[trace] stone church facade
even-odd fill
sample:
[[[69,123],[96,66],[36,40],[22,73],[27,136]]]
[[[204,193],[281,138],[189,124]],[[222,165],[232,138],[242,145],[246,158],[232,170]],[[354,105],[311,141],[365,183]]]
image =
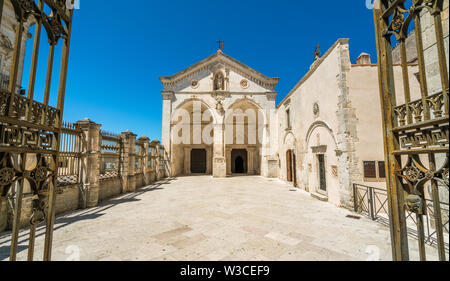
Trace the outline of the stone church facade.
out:
[[[309,71],[280,104],[276,105],[276,85],[280,79],[267,77],[225,54],[220,50],[215,54],[196,64],[170,77],[159,77],[164,87],[162,92],[163,104],[162,143],[169,154],[172,176],[181,176],[203,174],[221,177],[240,175],[259,175],[271,178],[278,178],[309,192],[315,197],[343,207],[351,207],[353,199],[352,183],[359,183],[385,189],[384,155],[379,97],[377,64],[372,64],[369,54],[361,54],[355,65],[350,62],[349,39],[339,39],[326,53],[316,58]],[[410,71],[411,91],[420,94],[418,81],[414,74],[418,67],[412,63]],[[402,92],[401,66],[395,66],[398,92]],[[244,128],[243,142],[237,142],[239,125]],[[256,120],[246,115],[248,109],[258,111]],[[206,143],[198,135],[205,135],[205,129],[213,141]],[[206,118],[194,117],[195,106]],[[257,130],[257,142],[252,141],[251,130]],[[180,111],[188,112],[183,119]]]
[[[170,155],[172,175],[211,174],[217,177],[243,173],[253,175],[276,176],[276,163],[272,163],[268,160],[275,152],[269,144],[276,142],[275,126],[276,122],[275,100],[277,95],[275,87],[280,79],[270,78],[256,71],[236,60],[228,56],[220,50],[217,53],[179,73],[169,77],[160,77],[164,87],[162,92],[163,102],[163,118],[162,143]],[[190,122],[186,129],[189,135],[184,143],[177,143],[173,140],[180,132],[176,129],[186,121],[180,119],[178,115],[181,111],[190,113]],[[194,107],[200,108],[202,120],[194,120]],[[255,134],[248,135],[248,128],[252,128],[253,132],[257,132],[267,140],[262,141]],[[212,141],[206,142],[201,136],[205,131],[209,131],[208,135]],[[254,112],[254,118],[250,121],[244,112]],[[243,128],[242,132],[237,132],[239,127]],[[233,112],[240,116],[227,114]]]

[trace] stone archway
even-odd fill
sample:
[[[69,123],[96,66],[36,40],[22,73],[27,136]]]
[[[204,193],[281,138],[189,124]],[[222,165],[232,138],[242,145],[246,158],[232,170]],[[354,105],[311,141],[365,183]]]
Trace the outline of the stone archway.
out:
[[[204,149],[192,149],[191,152],[191,163],[190,167],[192,175],[193,174],[205,174],[207,170],[207,151]]]
[[[172,116],[171,137],[171,159],[180,159],[180,161],[173,161],[172,166],[173,175],[208,174],[212,173],[213,151],[213,140],[214,136],[213,125],[216,121],[215,110],[210,107],[208,103],[203,100],[193,98],[185,101],[179,105]],[[202,134],[206,131],[212,132],[208,135]]]
[[[287,176],[287,180],[288,182],[292,182],[294,186],[297,186],[297,172],[296,161],[296,157],[295,153],[293,149],[291,149],[286,151],[286,166],[287,172],[286,170]]]
[[[284,168],[283,166],[284,179],[289,182],[292,182],[294,186],[298,186],[297,175],[297,171],[296,148],[297,142],[295,137],[292,131],[288,131],[284,137],[283,148],[286,152],[285,153],[285,161],[283,162]]]
[[[246,99],[242,99],[232,104],[228,109],[224,117],[224,137],[226,153],[226,169],[228,175],[236,174],[236,159],[239,153],[243,160],[244,171],[243,174],[253,175],[261,173],[261,163],[262,159],[261,155],[262,147],[259,137],[263,128],[259,121],[262,121],[264,117],[259,113],[260,111],[258,106]]]
[[[233,149],[231,152],[231,168],[232,174],[247,174],[248,172],[248,153],[246,149]]]

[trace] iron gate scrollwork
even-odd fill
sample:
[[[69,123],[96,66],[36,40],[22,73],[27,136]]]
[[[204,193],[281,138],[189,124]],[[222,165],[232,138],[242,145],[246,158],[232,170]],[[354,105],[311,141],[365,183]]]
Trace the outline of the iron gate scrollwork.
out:
[[[424,219],[429,211],[428,199],[432,201],[436,228],[437,246],[440,260],[446,260],[444,232],[440,200],[440,194],[444,189],[448,194],[449,184],[449,92],[448,73],[441,14],[444,7],[444,0],[381,0],[374,4],[374,16],[377,46],[379,77],[386,159],[389,213],[394,260],[409,260],[406,218],[405,211],[415,215],[421,260],[426,260],[425,243]],[[422,17],[425,13],[429,14],[433,21],[436,50],[433,54],[438,62],[441,90],[436,93],[430,93],[427,72],[428,70],[425,57]],[[409,69],[407,57],[406,39],[410,30],[415,31],[416,41],[418,73],[420,88],[419,99],[413,101],[408,73]],[[392,49],[397,42],[400,52],[404,95],[401,104],[397,104],[398,100],[396,95],[394,77],[394,66],[392,56]]]
[[[51,255],[55,208],[56,190],[58,171],[58,162],[62,121],[67,74],[71,30],[73,10],[68,8],[66,0],[11,0],[17,22],[16,26],[14,46],[8,89],[0,89],[0,193],[1,199],[0,204],[5,204],[8,200],[13,208],[13,218],[10,251],[10,261],[17,259],[19,231],[22,223],[22,204],[24,192],[24,188],[29,186],[32,194],[32,213],[29,218],[30,224],[28,254],[28,260],[33,260],[36,227],[40,222],[45,222],[45,240],[43,260],[51,260]],[[35,21],[34,39],[27,97],[19,95],[17,87],[18,76],[23,46],[23,38],[24,26],[30,21]],[[47,72],[43,102],[39,102],[34,99],[34,95],[39,49],[41,45],[40,38],[42,26],[48,35],[49,54]],[[62,43],[62,52],[57,103],[56,107],[49,106],[55,46]]]

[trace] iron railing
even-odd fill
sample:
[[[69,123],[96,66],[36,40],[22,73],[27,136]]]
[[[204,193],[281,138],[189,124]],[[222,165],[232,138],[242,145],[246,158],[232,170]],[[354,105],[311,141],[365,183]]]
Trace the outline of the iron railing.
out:
[[[140,174],[143,173],[143,168],[144,162],[143,164],[144,159],[144,155],[145,151],[144,152],[144,147],[143,143],[139,142],[137,142],[135,148],[135,172],[136,174]]]
[[[64,122],[61,129],[60,146],[60,152],[58,160],[58,186],[63,186],[80,183],[81,175],[81,155],[83,151],[83,145],[82,130],[75,124]]]
[[[364,214],[372,220],[383,224],[389,226],[388,195],[386,190],[358,184],[353,184],[354,204],[354,211],[357,213]],[[427,212],[424,217],[425,235],[425,243],[436,248],[438,244],[435,226],[435,218],[433,200],[426,199],[426,204]],[[407,223],[407,231],[410,238],[418,239],[417,225],[417,221],[414,213],[407,210],[405,210],[405,214]],[[449,248],[448,240],[449,216],[449,203],[440,202],[440,207],[442,213],[440,217],[444,218],[443,223],[444,230],[446,231],[447,241],[445,243],[445,247],[448,252]]]
[[[449,98],[448,51],[445,47],[444,30],[446,13],[448,15],[448,1],[438,0],[425,0],[404,1],[381,0],[375,2],[373,12],[377,49],[380,99],[386,167],[386,178],[390,215],[390,224],[393,259],[397,261],[409,261],[408,235],[410,231],[407,220],[416,217],[420,259],[426,261],[426,241],[430,239],[426,234],[429,217],[428,199],[432,199],[433,212],[439,260],[446,261],[448,256],[448,233],[445,233],[445,221],[448,225],[448,217],[443,216],[441,190],[449,189]],[[411,69],[408,60],[408,50],[406,42],[411,30],[414,30],[416,42],[415,47],[417,54],[417,69]],[[397,71],[392,58],[392,49],[398,44],[400,51],[401,83],[394,75]],[[411,73],[416,73],[419,80],[418,86],[411,83]],[[429,186],[428,195],[424,190],[425,185]],[[404,208],[415,215],[408,215]],[[404,86],[399,91],[399,85]]]
[[[100,176],[100,180],[105,180],[112,179],[120,177],[122,159],[121,154],[123,150],[119,135],[109,132],[101,131],[101,159]]]

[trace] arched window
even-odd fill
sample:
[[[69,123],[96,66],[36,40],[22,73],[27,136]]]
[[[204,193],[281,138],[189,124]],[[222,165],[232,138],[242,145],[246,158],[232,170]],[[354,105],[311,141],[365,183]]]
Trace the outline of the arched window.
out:
[[[225,89],[225,81],[223,73],[219,71],[214,76],[214,85],[213,90],[216,91],[224,91]]]

